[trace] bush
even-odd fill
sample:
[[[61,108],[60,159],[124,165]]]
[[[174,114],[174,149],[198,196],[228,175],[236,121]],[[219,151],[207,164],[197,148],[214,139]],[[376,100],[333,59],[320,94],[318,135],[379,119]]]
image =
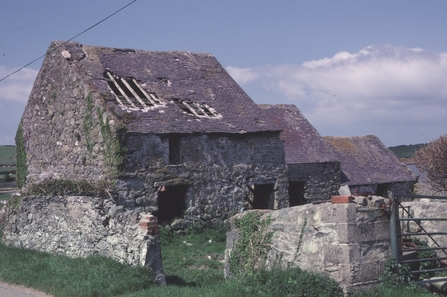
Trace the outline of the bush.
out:
[[[441,191],[447,191],[447,134],[428,144],[427,146],[417,151],[414,156],[414,160],[415,164],[421,172],[427,172],[428,183],[432,186],[434,190]]]

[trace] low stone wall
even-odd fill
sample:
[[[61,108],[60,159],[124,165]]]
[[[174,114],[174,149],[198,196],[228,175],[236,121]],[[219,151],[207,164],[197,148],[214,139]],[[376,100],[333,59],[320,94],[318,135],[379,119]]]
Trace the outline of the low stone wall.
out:
[[[21,200],[15,197],[18,202],[15,206],[11,204],[7,209],[5,225],[2,241],[7,245],[65,255],[72,257],[84,257],[95,254],[103,255],[114,259],[122,263],[134,265],[145,265],[151,267],[156,283],[163,284],[165,279],[161,255],[161,249],[157,225],[150,224],[149,214],[143,212],[144,208],[138,208],[131,210],[125,210],[120,206],[116,206],[111,198],[78,196],[41,196],[37,197],[25,197]]]
[[[422,201],[418,202],[404,202],[403,205],[411,215],[412,217],[419,218],[440,218],[447,219],[447,203],[438,200],[429,202]],[[401,231],[404,233],[413,233],[422,232],[422,228],[428,232],[446,232],[446,225],[447,221],[426,221],[422,220],[418,221],[419,225],[413,221],[401,222]],[[419,240],[426,241],[430,247],[436,247],[438,242],[439,246],[447,247],[447,235],[431,235],[434,241],[425,235],[417,236]],[[445,257],[446,255],[442,250],[438,251],[439,256]],[[405,212],[403,217],[409,217]]]
[[[310,204],[273,211],[268,210],[261,211],[261,220],[272,220],[266,232],[272,232],[271,240],[267,245],[267,255],[263,264],[267,266],[279,265],[284,268],[289,267],[298,267],[304,270],[326,274],[338,282],[345,292],[349,292],[352,288],[369,286],[377,283],[379,275],[384,271],[386,262],[390,256],[390,243],[389,220],[384,210],[370,206],[362,206],[354,203],[346,204],[338,204],[325,203],[321,204]],[[231,255],[237,245],[239,232],[235,227],[235,221],[250,212],[246,212],[235,215],[231,220],[232,229],[227,235],[227,246],[225,256],[225,276],[230,278],[233,274],[230,263]]]

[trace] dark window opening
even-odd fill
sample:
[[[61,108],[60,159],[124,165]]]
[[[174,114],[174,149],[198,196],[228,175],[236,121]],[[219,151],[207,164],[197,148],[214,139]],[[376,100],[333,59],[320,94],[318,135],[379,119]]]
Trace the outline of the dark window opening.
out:
[[[378,184],[377,187],[376,195],[383,197],[388,198],[388,191],[390,188],[391,184],[389,183],[385,183],[381,184]]]
[[[180,144],[181,140],[178,138],[170,138],[169,141],[169,164],[179,164],[181,161],[181,148]]]
[[[182,218],[186,209],[186,201],[187,185],[179,185],[177,186],[164,186],[159,190],[158,195],[158,211],[157,215],[159,223],[165,222],[169,222],[175,217]]]
[[[252,205],[254,209],[273,209],[274,207],[274,184],[256,184],[258,185],[254,185],[253,194],[254,196]]]
[[[289,199],[289,203],[292,208],[292,206],[303,205],[307,203],[307,201],[304,196],[305,190],[305,183],[303,182],[290,182],[289,184],[288,191]]]

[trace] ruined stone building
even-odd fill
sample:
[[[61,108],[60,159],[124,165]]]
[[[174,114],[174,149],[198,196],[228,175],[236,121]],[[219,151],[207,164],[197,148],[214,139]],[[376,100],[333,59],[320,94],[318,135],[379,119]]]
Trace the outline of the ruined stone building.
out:
[[[417,180],[405,165],[398,159],[396,155],[392,152],[374,135],[368,135],[360,137],[334,137],[330,136],[324,137],[324,140],[331,144],[338,159],[341,163],[341,185],[348,185],[353,194],[370,194],[387,197],[387,192],[390,191],[401,193],[411,193]]]
[[[303,115],[295,105],[280,104],[276,105],[261,104],[260,106],[263,111],[266,118],[273,123],[281,127],[280,139],[284,142],[285,158],[288,169],[288,189],[290,204],[291,206],[300,205],[316,200],[322,200],[330,199],[332,195],[338,195],[338,191],[340,186],[340,163],[327,142],[326,143],[318,132]]]
[[[281,208],[289,205],[287,190],[287,170],[284,160],[283,144],[279,137],[280,128],[273,123],[264,120],[260,109],[229,75],[212,55],[179,51],[169,52],[153,52],[129,49],[120,49],[81,45],[75,42],[53,42],[36,80],[23,116],[21,125],[26,153],[27,184],[39,183],[49,180],[85,180],[93,183],[108,180],[116,181],[118,197],[116,203],[127,209],[142,207],[158,215],[160,221],[168,221],[176,216],[205,221],[225,219],[228,214],[246,208]]]

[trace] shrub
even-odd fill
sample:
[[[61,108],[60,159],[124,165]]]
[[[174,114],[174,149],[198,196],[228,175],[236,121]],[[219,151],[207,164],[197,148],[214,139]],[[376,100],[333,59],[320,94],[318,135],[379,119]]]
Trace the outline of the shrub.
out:
[[[428,181],[433,188],[438,191],[447,191],[447,135],[445,135],[431,142],[425,147],[417,151],[414,156],[414,161],[419,170],[427,173]]]

